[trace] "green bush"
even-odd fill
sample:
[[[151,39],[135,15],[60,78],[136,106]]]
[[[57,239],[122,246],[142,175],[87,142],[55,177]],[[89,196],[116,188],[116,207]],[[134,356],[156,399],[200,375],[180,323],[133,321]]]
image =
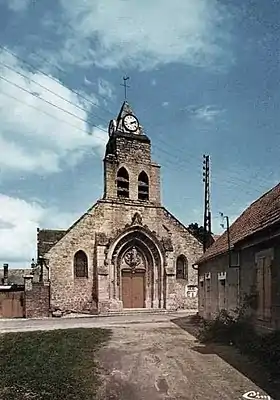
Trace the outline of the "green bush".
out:
[[[222,310],[219,315],[213,320],[208,321],[204,320],[198,336],[199,340],[204,343],[211,342],[216,342],[220,343],[229,344],[232,340],[232,333],[233,327],[235,322],[233,317],[229,315],[226,311]]]

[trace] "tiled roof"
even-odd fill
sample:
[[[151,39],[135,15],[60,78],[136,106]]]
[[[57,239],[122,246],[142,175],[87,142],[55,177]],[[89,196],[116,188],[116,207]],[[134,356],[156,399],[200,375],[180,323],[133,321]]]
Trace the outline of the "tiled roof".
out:
[[[66,231],[64,230],[59,230],[41,229],[43,230],[38,230],[38,237],[37,235],[38,241],[37,245],[38,247],[38,256],[42,256],[48,252],[54,244],[55,244],[65,235]]]
[[[232,246],[253,234],[272,225],[280,220],[280,183],[277,185],[254,202],[242,213],[230,227],[230,242]],[[203,255],[197,262],[198,264],[228,251],[227,232],[224,232]]]

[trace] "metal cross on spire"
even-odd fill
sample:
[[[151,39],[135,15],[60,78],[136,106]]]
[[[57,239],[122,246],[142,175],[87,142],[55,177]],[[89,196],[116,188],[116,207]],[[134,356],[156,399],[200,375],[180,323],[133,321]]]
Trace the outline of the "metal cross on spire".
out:
[[[125,101],[127,100],[127,88],[131,87],[127,84],[127,82],[130,78],[127,76],[123,77],[123,79],[124,83],[120,85],[124,87]]]

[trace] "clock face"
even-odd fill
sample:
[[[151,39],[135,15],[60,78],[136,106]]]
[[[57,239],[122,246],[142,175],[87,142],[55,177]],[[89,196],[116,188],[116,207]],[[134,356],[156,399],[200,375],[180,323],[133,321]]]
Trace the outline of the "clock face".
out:
[[[109,136],[110,136],[114,133],[116,128],[116,124],[114,120],[111,120],[109,124],[108,133],[109,131]]]
[[[133,132],[137,131],[138,127],[139,127],[139,123],[137,118],[133,115],[131,114],[129,114],[124,117],[123,122],[125,128],[130,131]]]

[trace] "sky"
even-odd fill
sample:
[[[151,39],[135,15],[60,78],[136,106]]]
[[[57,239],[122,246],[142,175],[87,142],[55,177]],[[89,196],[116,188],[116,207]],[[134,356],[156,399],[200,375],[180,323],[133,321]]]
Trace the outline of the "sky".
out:
[[[162,201],[165,207],[186,225],[193,222],[203,223],[203,195],[202,168],[203,154],[210,155],[212,228],[215,233],[222,233],[220,211],[229,217],[232,223],[249,204],[279,182],[280,121],[279,117],[280,87],[279,71],[280,51],[280,5],[278,0],[172,0],[0,0],[0,263],[8,262],[11,267],[28,267],[32,257],[36,257],[36,228],[66,229],[103,195],[103,159],[109,121],[116,117],[124,99],[122,77],[129,76],[128,100],[146,133],[151,139],[153,159],[161,165]]]

